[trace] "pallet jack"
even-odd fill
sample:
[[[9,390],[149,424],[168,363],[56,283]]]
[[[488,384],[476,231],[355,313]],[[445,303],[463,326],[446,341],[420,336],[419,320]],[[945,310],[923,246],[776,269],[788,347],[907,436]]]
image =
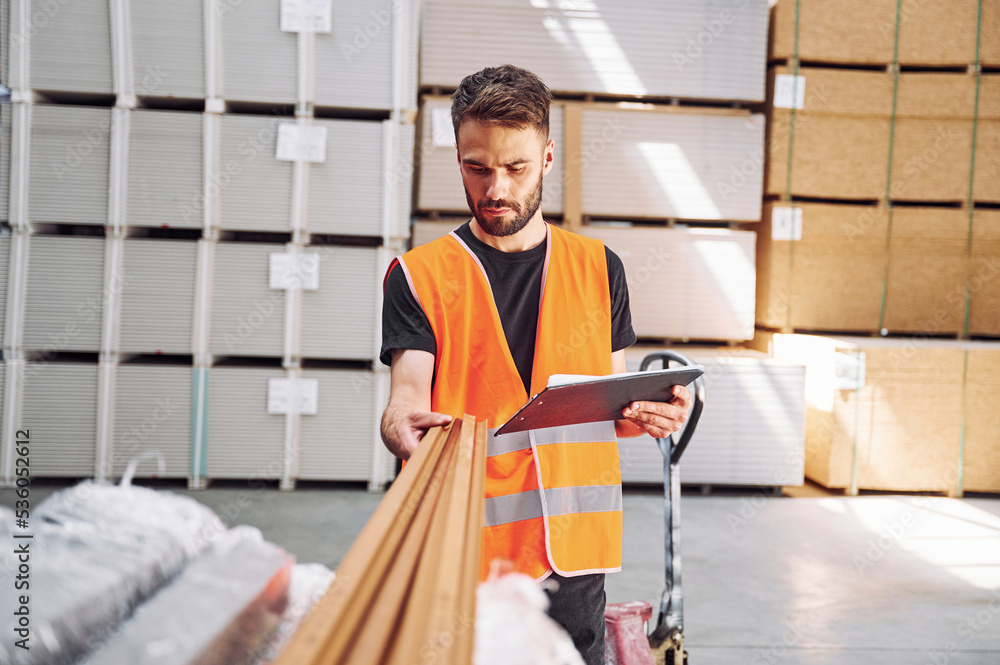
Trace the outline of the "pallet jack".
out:
[[[648,636],[648,642],[657,663],[668,665],[688,665],[688,652],[684,649],[683,620],[683,602],[681,578],[680,529],[681,524],[680,513],[681,486],[679,472],[679,462],[693,435],[704,406],[705,394],[704,377],[700,377],[693,383],[693,404],[688,420],[680,433],[656,440],[664,461],[664,490],[665,586],[661,599],[656,625]],[[680,365],[695,365],[691,359],[677,351],[665,350],[648,354],[641,362],[640,371],[647,371],[656,361],[661,361],[664,369],[668,368],[672,361]]]

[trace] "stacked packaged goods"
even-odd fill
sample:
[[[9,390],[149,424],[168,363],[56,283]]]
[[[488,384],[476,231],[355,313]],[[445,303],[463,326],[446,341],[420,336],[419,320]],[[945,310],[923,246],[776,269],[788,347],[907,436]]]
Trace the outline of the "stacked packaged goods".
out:
[[[996,308],[1000,296],[997,257],[1000,191],[1000,78],[987,68],[1000,61],[1000,11],[995,3],[972,0],[944,3],[779,0],[772,11],[767,109],[769,128],[763,224],[758,239],[757,321],[761,349],[774,331],[860,334],[880,337],[813,337],[806,335],[773,335],[774,357],[808,364],[807,389],[810,404],[805,475],[831,488],[994,492],[998,484],[986,478],[963,484],[962,467],[981,469],[987,458],[964,426],[973,420],[967,401],[987,379],[989,362],[974,362],[980,377],[966,371],[968,362],[1000,349],[995,343],[965,341],[971,336],[1000,337]],[[917,430],[928,405],[926,390],[947,403],[931,437]]]
[[[681,349],[690,358],[705,367],[704,383],[707,397],[703,413],[680,467],[682,482],[688,484],[781,486],[803,484],[803,446],[805,422],[805,368],[793,361],[773,359],[761,352],[741,348],[700,346]],[[662,483],[662,458],[656,443],[647,436],[619,440],[623,481],[627,482]],[[637,345],[625,351],[628,371],[638,371],[644,356],[662,349],[655,346]]]
[[[549,135],[555,142],[555,167],[545,176],[541,209],[548,221],[601,240],[622,259],[629,286],[633,326],[638,337],[647,341],[735,343],[754,336],[755,232],[734,227],[760,221],[764,176],[765,116],[748,107],[765,100],[766,1],[748,1],[544,3],[508,0],[487,7],[444,0],[430,0],[424,10],[420,68],[421,108],[416,207],[423,219],[414,225],[412,243],[418,246],[451,231],[468,219],[448,98],[440,94],[455,89],[464,77],[482,68],[509,62],[536,73],[554,93]],[[684,482],[774,485],[772,469],[741,475],[722,463],[704,465]],[[724,411],[742,397],[731,391],[711,397]],[[802,432],[792,427],[782,443],[801,451]],[[748,442],[747,452],[754,456],[770,443],[759,438]],[[484,37],[484,28],[507,37],[499,42]],[[801,483],[801,472],[789,474],[787,484]],[[731,449],[721,455],[735,464],[739,456]],[[626,476],[626,482],[649,482],[651,478]],[[662,480],[660,463],[651,472]]]
[[[186,477],[193,488],[213,477],[268,477],[292,488],[297,474],[314,479],[365,480],[380,488],[394,472],[377,432],[377,416],[386,397],[387,373],[376,361],[380,275],[409,233],[410,191],[415,114],[417,23],[414,3],[246,0],[208,7],[198,0],[159,5],[87,0],[75,3],[2,3],[0,83],[11,89],[13,103],[0,108],[0,238],[3,400],[0,404],[0,484],[13,482],[14,425],[26,428],[44,422],[51,438],[37,475],[118,476],[132,456],[155,450],[165,454],[168,477]],[[314,469],[299,462],[300,447],[328,447]],[[305,423],[312,417],[339,434],[324,439]],[[73,434],[61,424],[75,420],[85,428]],[[59,385],[60,404],[45,402]],[[346,393],[355,408],[337,406]],[[330,413],[316,413],[317,400]]]
[[[762,348],[768,347],[776,359],[805,365],[807,409],[805,475],[830,488],[912,491],[942,491],[956,496],[965,491],[1000,492],[1000,461],[995,442],[997,416],[989,401],[994,396],[1000,374],[1000,346],[990,342],[934,339],[925,337],[882,338],[761,333],[757,341]]]

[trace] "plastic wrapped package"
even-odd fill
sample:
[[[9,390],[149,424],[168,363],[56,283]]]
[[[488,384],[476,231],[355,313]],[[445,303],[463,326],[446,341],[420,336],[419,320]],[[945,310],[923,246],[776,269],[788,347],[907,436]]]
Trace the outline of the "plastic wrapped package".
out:
[[[550,603],[540,584],[524,574],[512,572],[498,576],[493,575],[477,587],[474,665],[583,665],[583,660],[566,631],[545,613]]]
[[[286,643],[317,602],[321,599],[336,576],[330,569],[319,563],[296,564],[292,571],[288,597],[288,605],[279,623],[257,650],[252,661],[247,665],[269,665],[275,661]]]
[[[83,665],[235,665],[251,662],[265,637],[277,626],[288,605],[288,590],[294,561],[284,550],[262,539],[259,529],[239,525],[218,538],[208,551],[188,565],[180,575],[137,609],[134,615],[97,651],[83,661]]]
[[[652,616],[652,606],[646,601],[632,601],[628,602],[607,604],[604,615],[606,624],[605,659],[606,665],[654,665],[655,661],[651,651],[646,633],[646,624]]]
[[[226,529],[213,511],[186,497],[140,487],[122,486],[86,481],[49,497],[31,513],[27,531],[33,537],[17,540],[18,546],[27,547],[27,553],[15,554],[13,547],[0,549],[0,575],[16,569],[26,554],[29,572],[27,594],[30,619],[29,651],[16,647],[15,612],[20,606],[19,594],[0,594],[0,662],[15,665],[64,664],[76,662],[126,619],[138,604],[174,576],[216,536]]]

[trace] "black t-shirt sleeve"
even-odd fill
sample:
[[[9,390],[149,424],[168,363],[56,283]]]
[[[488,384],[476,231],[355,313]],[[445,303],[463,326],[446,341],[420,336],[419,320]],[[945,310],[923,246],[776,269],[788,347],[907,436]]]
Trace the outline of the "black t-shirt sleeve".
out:
[[[624,267],[620,258],[609,248],[605,247],[610,290],[612,324],[611,328],[612,344],[612,353],[632,345],[636,342],[636,336],[633,330],[631,318],[628,287]]]
[[[414,297],[402,269],[395,263],[386,278],[383,297],[382,322],[382,341],[379,360],[386,365],[391,365],[392,350],[397,349],[417,349],[436,354],[436,340],[429,321],[424,312]]]

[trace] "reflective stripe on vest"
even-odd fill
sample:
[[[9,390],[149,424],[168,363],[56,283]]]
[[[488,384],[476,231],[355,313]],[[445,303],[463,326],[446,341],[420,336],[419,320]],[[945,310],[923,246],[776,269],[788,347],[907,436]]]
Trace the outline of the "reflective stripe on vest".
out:
[[[486,499],[485,516],[485,526],[495,526],[522,520],[541,517],[545,513],[555,516],[579,513],[618,511],[622,510],[622,497],[621,484],[543,489],[542,493],[545,498],[544,512],[539,492],[535,490],[509,495]]]
[[[562,575],[617,571],[621,564],[622,521],[619,460],[613,421],[589,424],[488,437],[485,524],[481,575],[484,579],[494,556],[511,560],[517,570],[539,579],[551,568]],[[431,398],[431,410],[458,416],[468,412],[498,428],[529,399],[506,341],[487,275],[473,252],[454,233],[407,252],[399,261],[416,300],[426,314],[436,339],[435,372]],[[547,241],[530,393],[540,392],[554,373],[604,375],[611,373],[611,331],[610,300],[605,249],[600,242],[546,225]]]

